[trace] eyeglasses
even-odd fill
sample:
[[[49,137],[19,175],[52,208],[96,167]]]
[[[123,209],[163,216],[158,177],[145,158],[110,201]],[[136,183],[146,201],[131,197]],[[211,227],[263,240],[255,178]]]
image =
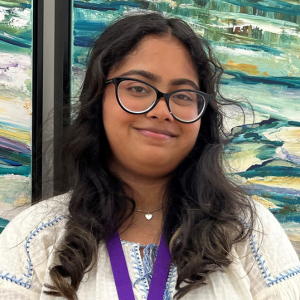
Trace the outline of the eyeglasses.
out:
[[[115,87],[116,97],[118,102],[122,109],[131,114],[143,114],[152,110],[157,104],[161,98],[165,98],[169,111],[175,119],[183,123],[193,123],[200,119],[203,115],[211,99],[210,95],[200,91],[189,89],[181,89],[168,93],[163,93],[150,84],[141,80],[132,78],[122,77],[116,77],[106,81],[106,84],[114,83]]]

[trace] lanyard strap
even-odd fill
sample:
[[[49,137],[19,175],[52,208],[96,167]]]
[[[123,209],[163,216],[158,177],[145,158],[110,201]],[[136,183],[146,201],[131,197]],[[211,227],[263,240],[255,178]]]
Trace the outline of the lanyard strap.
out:
[[[111,264],[116,286],[119,300],[135,300],[127,266],[119,235],[117,231],[111,239],[106,242],[108,252],[110,259]],[[163,234],[159,246],[150,286],[149,292],[147,300],[162,300],[168,276],[170,266],[171,258],[170,252],[165,242]]]

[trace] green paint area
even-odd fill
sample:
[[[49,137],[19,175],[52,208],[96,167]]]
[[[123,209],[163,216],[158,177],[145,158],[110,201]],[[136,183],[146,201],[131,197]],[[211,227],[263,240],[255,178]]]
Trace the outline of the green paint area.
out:
[[[32,46],[32,21],[31,23],[32,14],[30,10],[31,6],[31,0],[11,1],[6,1],[0,0],[1,15],[0,28],[0,46],[1,52],[16,53],[30,53]],[[22,50],[27,48],[27,51]]]
[[[31,55],[32,51],[32,50],[26,47],[20,47],[16,45],[11,44],[0,40],[0,46],[1,52],[15,54],[27,54]]]
[[[15,166],[1,165],[0,171],[0,175],[14,174],[15,175],[30,176],[31,172],[31,166],[27,166],[23,165],[19,166]]]
[[[295,222],[300,225],[300,215],[294,205],[300,205],[300,192],[290,189],[284,180],[291,180],[300,178],[300,155],[292,146],[288,147],[285,137],[277,138],[275,134],[299,128],[300,124],[300,34],[300,7],[298,1],[279,1],[263,0],[256,1],[244,0],[197,0],[158,1],[132,0],[140,5],[140,9],[164,13],[169,17],[180,17],[185,21],[200,35],[209,41],[217,58],[223,66],[226,72],[221,82],[221,90],[225,97],[239,101],[248,100],[252,105],[256,117],[254,123],[241,126],[243,118],[241,114],[234,116],[236,122],[231,127],[231,132],[228,137],[231,142],[225,146],[224,151],[229,162],[240,176],[245,180],[257,177],[261,178],[262,184],[256,184],[250,194],[258,195],[282,207],[275,216],[282,222]],[[78,92],[84,72],[88,45],[92,45],[92,40],[101,33],[112,20],[137,9],[122,4],[118,10],[100,11],[74,8],[73,64],[74,68],[72,83],[73,96]],[[282,187],[270,188],[263,179],[268,176],[275,176],[282,179]],[[300,143],[300,136],[292,135],[289,131],[289,137],[294,144]],[[99,0],[83,0],[79,2],[99,4],[103,2]],[[249,106],[244,105],[245,111],[251,116]]]
[[[240,126],[232,128],[231,133],[228,137],[231,141],[224,149],[228,159],[232,160],[236,159],[241,156],[247,157],[251,157],[256,158],[262,161],[273,159],[276,155],[276,152],[278,148],[284,145],[284,141],[272,141],[265,137],[264,133],[269,130],[279,130],[283,126],[290,126],[285,122],[274,119],[270,119],[256,124]]]
[[[264,177],[268,176],[281,177],[288,177],[292,178],[295,177],[300,178],[300,164],[298,167],[295,163],[293,167],[290,167],[280,164],[281,160],[277,159],[275,161],[278,162],[278,165],[269,165],[269,161],[265,162],[260,165],[255,165],[250,167],[246,172],[241,172],[237,174],[245,178]],[[284,164],[287,162],[283,161],[282,161]],[[273,159],[273,161],[270,162],[274,163]],[[283,183],[284,185],[284,181],[283,179]]]
[[[30,92],[31,95],[32,91],[32,80],[27,79],[26,81],[25,79],[25,82],[28,92]]]
[[[0,157],[8,159],[16,162],[23,165],[30,166],[31,164],[31,156],[21,153],[11,151],[1,148],[0,149]]]
[[[265,160],[270,159],[270,158],[275,156],[276,155],[276,151],[277,147],[273,145],[263,145],[256,150],[257,154],[255,156],[260,159],[263,160]]]
[[[300,127],[300,122],[292,121],[288,121],[288,125],[295,126],[296,127]]]
[[[235,159],[252,159],[252,163],[242,172],[238,172],[239,175],[246,178],[273,176],[288,177],[300,177],[300,158],[292,154],[287,154],[285,160],[278,157],[277,153],[281,151],[281,147],[284,147],[285,143],[284,141],[276,140],[271,140],[266,137],[269,132],[276,136],[276,132],[279,132],[284,127],[287,131],[289,128],[294,129],[297,122],[287,122],[274,119],[270,119],[251,125],[245,125],[232,128],[231,133],[228,137],[231,141],[224,149],[226,156],[230,163],[234,163]]]
[[[6,137],[7,130],[13,134],[8,134],[8,138],[12,137],[22,144],[18,143],[12,147],[16,151],[10,151],[6,149],[6,144],[0,145],[0,195],[1,201],[11,204],[18,203],[19,200],[25,197],[30,199],[31,189],[31,184],[30,180],[31,170],[31,157],[28,155],[29,151],[25,145],[30,145],[30,133],[32,126],[32,120],[28,116],[30,103],[27,102],[31,97],[31,67],[30,59],[32,52],[32,31],[33,27],[32,16],[32,0],[0,0],[0,88],[1,99],[0,108],[1,129],[4,130],[4,136]],[[5,220],[0,220],[0,227],[2,228],[6,225]],[[22,107],[28,107],[28,110],[24,109],[24,115],[22,115]],[[14,108],[16,106],[21,106],[16,108],[16,114]],[[27,154],[22,153],[23,150]]]
[[[9,8],[13,8],[20,7],[20,8],[27,7],[30,5],[31,5],[32,0],[0,0],[0,6],[1,6]]]
[[[0,189],[1,201],[13,205],[17,199],[18,200],[21,197],[25,197],[30,199],[31,191],[31,183],[30,178],[29,178],[25,176],[0,176]],[[9,189],[7,188],[9,185]]]
[[[0,234],[2,232],[9,222],[10,221],[0,218]]]

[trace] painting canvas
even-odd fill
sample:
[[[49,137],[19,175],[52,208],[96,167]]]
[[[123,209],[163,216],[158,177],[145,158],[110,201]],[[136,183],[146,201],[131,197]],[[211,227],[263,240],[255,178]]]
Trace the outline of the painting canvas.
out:
[[[174,0],[148,1],[139,0],[121,1],[78,0],[73,2],[73,36],[72,87],[73,97],[76,99],[84,75],[88,50],[94,40],[106,27],[111,21],[132,11],[153,11],[162,13],[169,17],[177,16],[185,20],[200,35],[209,41],[226,71],[223,77],[221,91],[227,97],[240,101],[244,106],[245,118],[239,109],[233,107],[227,108],[226,128],[228,137],[231,142],[224,149],[231,167],[228,171],[228,176],[234,176],[255,200],[259,201],[272,211],[285,230],[300,256],[300,2],[291,0],[258,0],[254,1],[242,0]],[[250,106],[245,100],[252,105],[254,117]]]
[[[31,143],[32,113],[31,109],[32,79],[32,5],[31,0],[0,0],[0,211],[0,227],[6,225],[5,221],[1,219],[5,217],[5,212],[13,206],[20,206],[31,201]]]

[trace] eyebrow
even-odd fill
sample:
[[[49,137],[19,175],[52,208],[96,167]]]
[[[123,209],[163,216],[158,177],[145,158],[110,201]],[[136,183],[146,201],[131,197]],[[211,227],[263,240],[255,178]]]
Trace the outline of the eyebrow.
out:
[[[132,70],[128,71],[119,75],[119,77],[135,75],[139,75],[147,79],[155,82],[159,82],[162,80],[161,76],[159,76],[153,73],[143,70]],[[197,84],[193,81],[189,79],[183,78],[179,78],[171,80],[171,84],[175,86],[184,85],[184,84],[191,85],[194,89],[199,90],[199,88]]]

